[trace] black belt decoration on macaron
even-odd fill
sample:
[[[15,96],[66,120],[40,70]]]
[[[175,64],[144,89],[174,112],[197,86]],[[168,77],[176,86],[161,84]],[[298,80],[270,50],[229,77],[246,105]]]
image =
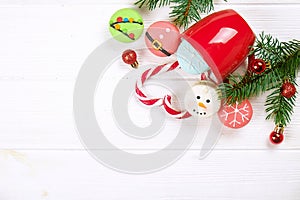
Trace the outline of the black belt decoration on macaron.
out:
[[[165,54],[167,56],[171,56],[171,54],[166,50],[162,47],[162,43],[161,42],[157,40],[152,38],[148,32],[146,32],[146,36],[152,44],[152,47],[156,50],[158,50]]]

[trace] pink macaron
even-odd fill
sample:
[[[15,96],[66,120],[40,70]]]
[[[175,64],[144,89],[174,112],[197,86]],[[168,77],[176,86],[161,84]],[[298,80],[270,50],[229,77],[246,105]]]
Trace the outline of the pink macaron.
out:
[[[177,49],[180,43],[180,33],[178,28],[173,24],[169,22],[165,21],[159,21],[150,25],[150,26],[147,30],[145,36],[145,41],[148,48],[152,53],[158,56],[163,57],[169,56],[176,52]]]

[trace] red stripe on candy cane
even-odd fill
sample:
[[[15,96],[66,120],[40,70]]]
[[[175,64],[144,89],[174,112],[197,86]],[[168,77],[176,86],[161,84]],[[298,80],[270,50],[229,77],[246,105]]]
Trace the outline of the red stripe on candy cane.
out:
[[[136,82],[135,89],[136,95],[139,101],[145,105],[150,106],[162,106],[166,112],[172,116],[173,117],[178,119],[182,119],[187,118],[191,116],[187,111],[179,111],[173,108],[172,104],[171,103],[171,96],[169,95],[165,95],[164,97],[160,98],[156,98],[148,97],[145,92],[142,91],[142,88],[145,82],[153,76],[174,70],[179,66],[178,62],[177,61],[171,64],[166,64],[158,66],[154,68],[151,68],[145,71],[142,75],[140,79]]]
[[[183,113],[172,108],[171,101],[171,96],[167,95],[164,97],[163,105],[165,109],[167,112],[168,113],[172,115],[177,115]]]
[[[175,118],[180,119],[182,119],[190,117],[192,115],[189,112],[185,111],[178,111],[174,109],[173,108],[171,104],[171,96],[167,95],[164,98],[164,103],[163,105],[166,112]]]
[[[146,95],[137,87],[137,83],[135,89],[137,95],[141,97],[147,98],[146,97]]]
[[[177,61],[173,63],[167,71],[170,71],[176,69],[179,65],[178,61]]]
[[[153,70],[150,76],[153,76],[159,73],[166,65],[166,64],[159,66],[153,69]]]
[[[214,76],[211,70],[209,70],[205,72],[200,75],[201,80],[208,80],[216,84],[217,86],[218,84],[218,82],[216,81]]]

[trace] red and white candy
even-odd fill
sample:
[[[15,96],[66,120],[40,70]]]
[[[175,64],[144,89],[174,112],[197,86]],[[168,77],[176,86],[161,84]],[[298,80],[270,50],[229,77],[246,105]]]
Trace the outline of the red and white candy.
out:
[[[218,112],[220,105],[215,85],[212,81],[201,81],[188,90],[185,96],[184,103],[186,109],[182,111],[175,109],[171,102],[172,97],[170,95],[166,95],[162,97],[151,97],[147,95],[143,88],[144,83],[153,76],[157,75],[174,70],[178,68],[178,62],[171,64],[166,64],[158,66],[154,68],[150,68],[143,73],[141,77],[136,83],[135,92],[137,97],[139,101],[145,105],[150,106],[162,106],[166,112],[175,118],[179,119],[183,119],[192,116],[204,117],[208,117]],[[209,79],[208,77],[204,79]]]
[[[171,103],[171,97],[170,95],[166,95],[162,97],[149,97],[143,89],[143,86],[146,81],[153,76],[157,75],[174,70],[179,66],[177,62],[173,62],[175,63],[161,65],[154,68],[151,68],[147,70],[143,73],[141,77],[136,83],[135,92],[137,97],[139,101],[145,105],[150,106],[162,106],[166,112],[175,118],[180,119],[182,119],[187,118],[191,116],[187,111],[179,111],[174,108],[173,107]]]

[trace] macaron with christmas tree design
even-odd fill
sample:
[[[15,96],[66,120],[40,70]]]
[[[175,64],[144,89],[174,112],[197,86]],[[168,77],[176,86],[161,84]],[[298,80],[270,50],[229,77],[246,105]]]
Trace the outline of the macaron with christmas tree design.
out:
[[[109,24],[109,30],[112,36],[117,40],[121,42],[127,43],[136,41],[142,34],[143,32],[144,27],[144,23],[142,17],[136,10],[128,8],[124,8],[115,12],[110,19]]]

